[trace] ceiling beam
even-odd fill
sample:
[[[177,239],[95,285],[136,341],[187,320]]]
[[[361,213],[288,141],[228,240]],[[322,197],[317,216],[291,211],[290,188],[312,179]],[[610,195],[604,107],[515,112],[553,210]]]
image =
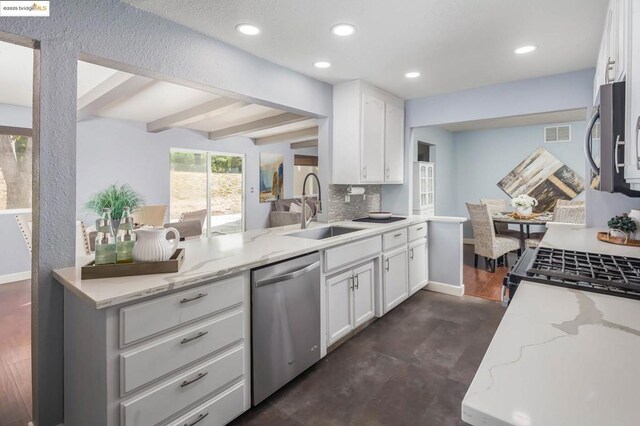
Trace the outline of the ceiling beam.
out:
[[[179,127],[183,126],[229,112],[247,105],[249,103],[230,98],[222,97],[218,98],[159,119],[147,124],[147,131],[151,133],[156,133],[164,131],[174,127]]]
[[[273,116],[238,125],[233,126],[209,132],[209,139],[214,140],[253,132],[267,129],[283,125],[310,119],[310,118],[293,113],[287,112]]]
[[[264,137],[254,138],[254,145],[263,145],[277,143],[291,143],[305,141],[313,139],[317,139],[318,135],[318,127],[311,127],[313,128],[303,129]]]
[[[318,141],[319,140],[315,139],[313,140],[309,140],[301,142],[293,143],[290,144],[290,149],[297,149],[313,147],[317,147],[318,145]]]
[[[117,72],[90,90],[78,100],[78,105],[77,120],[81,121],[91,116],[95,115],[104,108],[112,104],[127,98],[137,93],[155,81],[151,79],[144,77],[121,72]]]

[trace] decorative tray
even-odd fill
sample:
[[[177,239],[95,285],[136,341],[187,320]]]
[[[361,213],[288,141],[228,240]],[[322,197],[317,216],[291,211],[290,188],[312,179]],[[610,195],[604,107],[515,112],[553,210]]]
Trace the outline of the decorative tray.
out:
[[[160,262],[141,262],[108,264],[104,265],[97,265],[92,261],[81,268],[81,279],[93,279],[132,276],[154,274],[171,273],[179,271],[184,261],[185,252],[185,248],[178,248],[174,253],[169,260]]]
[[[640,247],[640,240],[630,239],[626,239],[621,237],[617,237],[611,236],[606,232],[598,232],[597,236],[597,240],[612,244],[628,246],[633,247]]]

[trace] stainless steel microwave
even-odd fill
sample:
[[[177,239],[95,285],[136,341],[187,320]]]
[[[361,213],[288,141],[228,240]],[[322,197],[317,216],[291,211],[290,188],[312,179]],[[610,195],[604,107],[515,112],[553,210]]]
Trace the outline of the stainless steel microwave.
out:
[[[625,131],[625,81],[600,85],[599,96],[599,105],[596,105],[594,113],[588,123],[585,138],[585,155],[591,171],[591,188],[612,193],[622,193],[632,197],[640,197],[640,191],[631,190],[630,186],[624,179]]]

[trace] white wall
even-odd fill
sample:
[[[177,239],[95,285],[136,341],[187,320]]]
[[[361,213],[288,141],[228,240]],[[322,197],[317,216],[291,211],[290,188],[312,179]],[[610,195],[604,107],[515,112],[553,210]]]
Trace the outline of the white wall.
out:
[[[411,163],[414,157],[411,129],[428,126],[477,120],[591,107],[593,95],[592,89],[594,69],[578,71],[538,78],[500,84],[457,92],[409,100],[405,104],[405,179],[405,185],[383,185],[383,209],[403,213],[411,212],[412,168]]]
[[[95,215],[84,210],[83,206],[90,195],[115,182],[130,184],[136,191],[140,192],[147,204],[169,204],[170,198],[169,154],[171,148],[177,148],[245,154],[245,195],[246,229],[259,229],[267,227],[270,203],[259,203],[259,160],[260,152],[278,153],[284,155],[284,198],[293,197],[293,160],[295,154],[306,155],[317,155],[317,148],[291,150],[288,143],[257,146],[247,137],[235,137],[214,141],[208,140],[205,133],[184,129],[173,129],[158,133],[146,133],[146,124],[130,121],[100,118],[95,118],[78,123],[77,144],[77,189],[76,193],[78,216],[90,224],[96,219]]]

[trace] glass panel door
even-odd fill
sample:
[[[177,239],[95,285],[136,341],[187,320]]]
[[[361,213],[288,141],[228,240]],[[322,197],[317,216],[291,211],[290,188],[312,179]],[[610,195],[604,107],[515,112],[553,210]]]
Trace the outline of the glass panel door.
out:
[[[200,211],[204,211],[205,216],[208,204],[207,189],[207,176],[208,172],[207,161],[207,153],[195,151],[176,151],[172,150],[170,154],[170,221],[175,222],[180,221],[183,214]],[[203,228],[207,225],[205,221]]]
[[[210,192],[211,196],[210,215],[211,231],[212,235],[240,232],[244,231],[244,199],[243,195],[244,181],[244,156],[236,154],[224,154],[210,153],[211,179]]]

